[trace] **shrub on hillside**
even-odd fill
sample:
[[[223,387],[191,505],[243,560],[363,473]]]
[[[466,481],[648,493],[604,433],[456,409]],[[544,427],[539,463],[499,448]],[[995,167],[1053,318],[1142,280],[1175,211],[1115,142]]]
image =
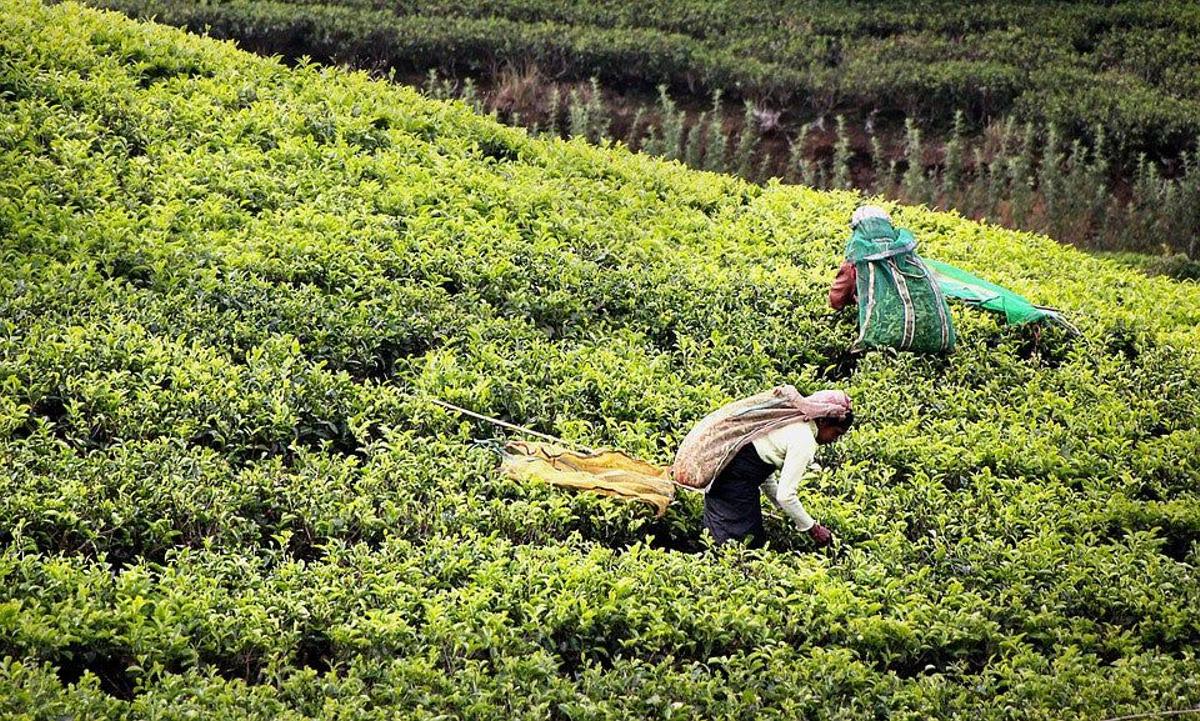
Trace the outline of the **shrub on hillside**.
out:
[[[745,182],[579,141],[542,141],[451,104],[351,73],[254,57],[223,43],[66,4],[0,0],[0,536],[0,715],[105,718],[152,716],[598,718],[799,716],[820,708],[830,717],[1083,718],[1193,706],[1200,702],[1197,480],[1200,451],[1200,290],[1083,256],[1047,240],[916,208],[893,208],[930,256],[956,263],[1063,311],[1084,331],[1078,342],[956,307],[960,349],[951,358],[847,353],[855,322],[826,313],[824,299],[858,195]],[[804,491],[807,503],[845,542],[839,556],[813,555],[791,529],[772,521],[767,551],[710,550],[699,537],[698,497],[684,494],[663,520],[613,499],[515,482],[498,474],[487,427],[450,415],[428,401],[435,396],[589,445],[612,445],[663,463],[692,423],[727,399],[785,381],[810,389],[836,384],[853,394],[861,425],[828,452]]]

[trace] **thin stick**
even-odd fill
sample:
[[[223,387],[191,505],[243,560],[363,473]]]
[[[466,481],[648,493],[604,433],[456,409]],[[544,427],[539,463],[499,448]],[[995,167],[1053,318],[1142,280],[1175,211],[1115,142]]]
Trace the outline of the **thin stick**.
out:
[[[1159,718],[1178,716],[1188,714],[1200,713],[1200,707],[1194,707],[1196,708],[1144,713],[1108,718],[1102,721],[1132,721],[1136,719]]]
[[[435,398],[428,399],[435,404],[444,408],[502,427],[559,444],[563,446],[588,453],[593,451],[581,445],[569,442],[554,436],[538,432],[528,428],[503,421],[499,419],[480,414]]]

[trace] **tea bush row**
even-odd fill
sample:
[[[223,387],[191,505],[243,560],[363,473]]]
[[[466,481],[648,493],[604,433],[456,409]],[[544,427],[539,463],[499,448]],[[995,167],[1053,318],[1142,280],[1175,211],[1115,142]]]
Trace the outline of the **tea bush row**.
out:
[[[963,266],[1066,312],[1084,336],[1002,326],[993,317],[955,307],[962,347],[950,358],[846,354],[856,330],[851,316],[830,314],[823,304],[857,195],[744,182],[613,149],[544,139],[357,73],[259,59],[223,43],[69,4],[0,0],[0,554],[0,710],[19,717],[160,718],[235,714],[255,718],[549,717],[1087,718],[1200,704],[1197,478],[1200,474],[1200,290],[1075,253],[1048,240],[917,208],[892,207],[931,255]],[[724,400],[780,382],[847,388],[862,420],[803,489],[805,503],[844,540],[839,555],[817,555],[783,522],[770,520],[767,551],[708,550],[700,532],[698,496],[683,495],[663,520],[616,500],[510,481],[497,474],[492,428],[452,416],[428,401],[435,396],[589,445],[611,445],[664,464],[692,423]]]
[[[1196,77],[1200,61],[1200,15],[1193,3],[959,3],[939,2],[853,6],[829,2],[710,4],[677,0],[568,6],[552,2],[417,3],[338,0],[283,2],[236,0],[201,4],[168,0],[100,0],[95,4],[241,41],[256,50],[410,71],[437,67],[459,76],[489,73],[506,64],[537,64],[553,75],[650,88],[664,82],[676,90],[707,95],[716,90],[810,115],[881,112],[937,121],[947,128],[955,110],[965,109],[973,123],[1013,114],[1025,120],[1057,124],[1073,138],[1090,136],[1097,124],[1133,158],[1141,150],[1166,159],[1190,147],[1200,130]]]

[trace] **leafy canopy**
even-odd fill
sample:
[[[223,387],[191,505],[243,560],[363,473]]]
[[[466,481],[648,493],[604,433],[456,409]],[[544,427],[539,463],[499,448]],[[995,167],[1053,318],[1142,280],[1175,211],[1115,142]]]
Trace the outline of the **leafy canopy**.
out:
[[[856,334],[852,314],[830,317],[823,301],[857,196],[745,183],[604,147],[536,140],[450,105],[352,73],[257,58],[226,44],[66,4],[0,0],[0,508],[0,710],[9,715],[92,717],[429,718],[797,718],[1083,718],[1200,704],[1197,478],[1200,474],[1200,288],[1136,274],[1036,237],[913,208],[894,209],[926,251],[1063,311],[1084,330],[1084,341],[1000,325],[986,314],[955,307],[960,349],[950,358],[844,354]],[[804,490],[806,504],[846,542],[839,557],[812,554],[792,530],[772,522],[767,552],[702,549],[696,496],[688,495],[663,519],[617,501],[504,480],[490,451],[469,441],[492,434],[428,403],[434,395],[585,443],[612,445],[663,463],[692,423],[722,401],[781,382],[849,390],[861,425],[829,451]]]

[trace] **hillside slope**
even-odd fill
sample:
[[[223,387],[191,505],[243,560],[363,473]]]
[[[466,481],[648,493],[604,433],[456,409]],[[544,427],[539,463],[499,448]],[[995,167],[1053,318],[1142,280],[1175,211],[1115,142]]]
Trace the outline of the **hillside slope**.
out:
[[[807,0],[719,2],[688,0],[610,0],[606,2],[547,0],[468,0],[464,1],[354,0],[90,0],[92,4],[245,42],[250,48],[295,57],[306,55],[367,67],[420,71],[438,67],[453,74],[494,74],[500,67],[538,65],[551,77],[599,78],[607,85],[646,87],[666,82],[677,91],[707,95],[720,88],[727,96],[760,100],[768,106],[814,116],[838,113],[916,116],[945,126],[959,109],[978,122],[1014,113],[1027,120],[1053,123],[1072,136],[1090,136],[1098,126],[1134,159],[1140,150],[1164,160],[1193,145],[1200,126],[1197,73],[1200,63],[1200,13],[1193,2],[1047,2],[921,0],[902,4],[870,1]]]
[[[1085,332],[1082,341],[1001,326],[988,316],[956,306],[961,348],[947,360],[882,354],[848,358],[855,323],[823,308],[855,195],[755,186],[610,149],[532,139],[467,111],[344,71],[285,67],[214,41],[66,4],[0,0],[0,504],[0,711],[41,717],[494,718],[1091,718],[1200,705],[1200,494],[1200,287],[1147,278],[1034,237],[909,207],[896,210],[930,255],[968,268],[1064,311]],[[698,497],[688,495],[661,520],[616,501],[503,480],[492,452],[469,441],[493,432],[449,416],[427,401],[433,395],[593,445],[609,444],[664,463],[692,422],[726,399],[780,382],[849,390],[861,425],[827,453],[803,500],[845,540],[839,556],[818,555],[777,522],[767,552],[705,551],[699,542]]]

